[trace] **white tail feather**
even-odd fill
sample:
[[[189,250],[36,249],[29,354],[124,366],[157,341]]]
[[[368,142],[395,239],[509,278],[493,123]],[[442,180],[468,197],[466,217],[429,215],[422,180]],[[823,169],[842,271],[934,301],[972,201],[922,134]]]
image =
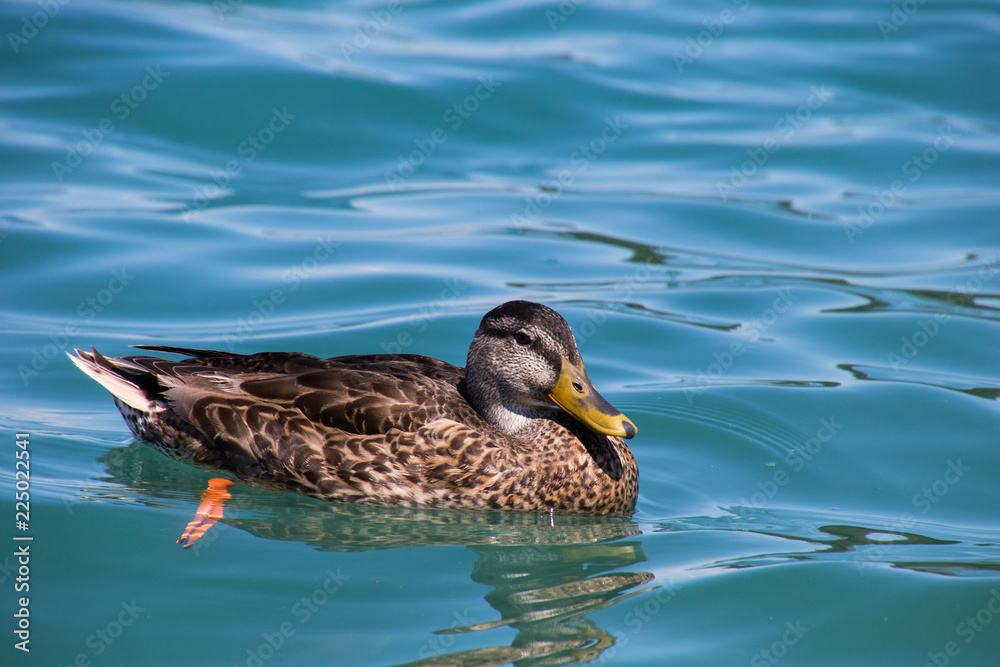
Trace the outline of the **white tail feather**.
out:
[[[68,356],[75,365],[105,388],[115,397],[136,410],[146,413],[160,411],[158,407],[151,403],[142,390],[135,384],[113,370],[115,366],[141,371],[143,370],[117,359],[110,360],[102,358],[110,367],[106,367],[97,361],[92,354],[76,349],[77,356],[67,352]]]

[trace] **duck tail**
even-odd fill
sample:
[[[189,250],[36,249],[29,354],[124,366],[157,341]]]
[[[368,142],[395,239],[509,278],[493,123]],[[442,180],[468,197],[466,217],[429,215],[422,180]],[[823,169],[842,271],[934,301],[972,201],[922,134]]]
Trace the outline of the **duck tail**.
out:
[[[159,392],[161,388],[153,375],[139,367],[117,358],[105,358],[92,346],[92,353],[75,348],[76,355],[66,352],[70,359],[77,367],[108,390],[114,397],[137,411],[144,413],[159,412],[163,405],[157,405],[153,399]]]

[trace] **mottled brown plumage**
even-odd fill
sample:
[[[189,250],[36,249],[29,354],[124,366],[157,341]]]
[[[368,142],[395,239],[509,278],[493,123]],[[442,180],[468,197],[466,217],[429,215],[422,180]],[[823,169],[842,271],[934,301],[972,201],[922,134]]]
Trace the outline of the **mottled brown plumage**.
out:
[[[329,500],[358,503],[619,514],[633,512],[637,493],[637,464],[621,437],[635,435],[635,427],[596,392],[588,379],[568,325],[556,312],[538,304],[517,300],[498,307],[484,317],[470,348],[467,369],[419,355],[368,355],[323,359],[299,353],[263,353],[250,355],[163,346],[138,346],[147,350],[188,355],[179,362],[151,356],[106,357],[78,350],[73,362],[111,391],[135,437],[169,456],[231,473],[244,484],[292,491]]]

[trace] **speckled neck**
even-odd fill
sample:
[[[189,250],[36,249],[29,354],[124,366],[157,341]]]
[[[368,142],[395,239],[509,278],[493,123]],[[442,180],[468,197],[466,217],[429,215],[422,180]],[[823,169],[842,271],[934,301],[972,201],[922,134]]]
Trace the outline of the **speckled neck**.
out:
[[[520,439],[529,439],[544,428],[544,420],[550,417],[556,409],[543,406],[529,408],[504,398],[499,389],[488,376],[483,377],[474,370],[467,368],[465,382],[463,387],[466,399],[475,410],[490,424],[506,435]]]

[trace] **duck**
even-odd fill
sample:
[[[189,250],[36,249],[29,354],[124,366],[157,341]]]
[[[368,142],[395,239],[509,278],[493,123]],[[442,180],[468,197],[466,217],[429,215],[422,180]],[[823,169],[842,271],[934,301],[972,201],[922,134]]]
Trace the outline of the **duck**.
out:
[[[329,501],[372,505],[629,516],[634,512],[638,493],[637,463],[625,440],[637,435],[636,425],[597,392],[587,373],[570,326],[555,310],[533,301],[513,300],[493,308],[482,319],[469,347],[465,369],[418,354],[372,354],[323,358],[295,352],[239,353],[162,345],[135,345],[137,349],[186,357],[178,360],[142,355],[107,358],[93,348],[68,354],[75,365],[109,391],[135,438],[172,458],[228,476],[211,479],[195,518],[178,541],[190,546],[220,517],[233,483],[293,492]]]

